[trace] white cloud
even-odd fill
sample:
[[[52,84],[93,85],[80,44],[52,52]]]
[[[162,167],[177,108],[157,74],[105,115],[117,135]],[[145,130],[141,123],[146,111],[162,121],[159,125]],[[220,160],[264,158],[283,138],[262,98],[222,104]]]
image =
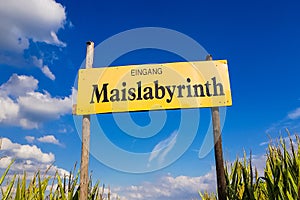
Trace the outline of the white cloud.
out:
[[[258,174],[258,176],[264,176],[264,171],[266,163],[267,156],[264,154],[262,155],[253,155],[252,157],[252,161],[253,171],[256,167]]]
[[[8,96],[16,97],[24,95],[29,92],[36,90],[38,87],[38,80],[31,76],[28,76],[13,74],[6,83],[2,84],[0,87],[0,96]]]
[[[45,143],[49,143],[53,144],[60,145],[60,143],[58,139],[57,139],[52,135],[48,135],[41,137],[37,139],[39,142]]]
[[[300,131],[300,108],[296,108],[296,109],[288,113],[286,117],[277,122],[272,124],[266,131],[267,134],[277,133],[275,134],[278,135],[278,133],[286,132],[286,128],[287,129],[291,132],[296,132]]]
[[[167,200],[190,199],[200,199],[198,192],[200,191],[205,192],[203,191],[216,192],[216,181],[215,170],[213,167],[208,173],[202,176],[197,177],[181,176],[174,177],[170,175],[167,175],[152,183],[148,182],[145,182],[138,186],[121,187],[115,188],[112,191],[120,196],[121,199],[126,200]]]
[[[48,66],[43,64],[43,60],[41,59],[39,59],[35,56],[33,56],[31,57],[35,66],[39,67],[46,77],[47,76],[49,79],[54,80],[55,80],[55,76],[50,70]]]
[[[52,144],[61,145],[61,144],[58,139],[56,139],[54,135],[47,135],[45,136],[41,136],[43,137],[36,138],[32,136],[26,136],[25,138],[27,142],[32,143],[35,141],[37,141],[43,143],[47,143]]]
[[[42,163],[50,163],[54,161],[55,159],[54,155],[51,153],[43,153],[41,150],[41,149],[34,145],[30,146],[31,145],[21,145],[17,143],[13,143],[12,141],[7,138],[2,138],[2,144],[1,151],[2,149],[4,155],[6,155],[10,157],[13,157],[17,159],[30,159],[35,160]]]
[[[149,157],[148,163],[148,167],[150,165],[152,161],[156,158],[158,159],[158,163],[161,164],[164,162],[165,158],[167,155],[172,149],[176,143],[177,139],[178,132],[176,131],[174,131],[168,138],[158,143],[154,148],[151,153]]]
[[[47,65],[44,65],[42,68],[42,72],[49,78],[52,80],[55,80],[55,75],[52,73]]]
[[[35,138],[36,137],[30,136],[26,136],[25,138],[27,142],[32,143],[34,142]]]
[[[59,124],[59,128],[58,133],[69,133],[74,132],[74,131],[73,127],[69,124]]]
[[[69,173],[66,170],[59,168],[56,166],[52,165],[55,160],[55,157],[53,153],[44,153],[41,149],[34,145],[24,145],[12,142],[9,138],[2,138],[2,144],[1,151],[5,157],[1,159],[0,165],[0,169],[5,170],[14,158],[15,161],[10,170],[12,173],[21,174],[26,171],[29,180],[39,169],[42,173],[49,169],[48,174],[51,175],[55,174],[56,170],[61,175]]]
[[[77,96],[78,92],[73,86],[72,91],[72,100],[73,104],[76,104],[77,102]]]
[[[13,100],[7,97],[0,97],[0,106],[1,110],[0,115],[0,124],[3,123],[10,122],[10,119],[14,119],[18,117],[19,107]]]
[[[51,44],[62,46],[66,45],[58,39],[56,33],[59,29],[63,28],[66,20],[66,16],[65,9],[62,5],[58,3],[53,0],[12,0],[8,1],[4,0],[0,0],[1,7],[0,8],[0,29],[1,33],[0,40],[0,50],[5,51],[22,52],[29,47],[29,39],[32,39],[33,41],[44,42]]]
[[[2,159],[1,157],[0,168],[4,168],[2,169],[7,168],[8,165],[12,162],[12,158],[10,157],[3,157]]]
[[[50,119],[57,119],[62,115],[66,114],[71,113],[71,108],[72,106],[70,97],[58,98],[53,98],[49,93],[31,92],[24,96],[20,96],[17,101],[20,107],[20,113],[21,111],[23,116],[28,116],[29,119],[33,121],[45,120]]]
[[[296,119],[300,118],[300,108],[298,108],[288,114],[288,117],[291,119]]]
[[[36,43],[41,42],[61,47],[65,47],[67,45],[59,39],[56,33],[65,26],[67,18],[65,8],[54,0],[0,0],[0,33],[1,31],[0,40],[0,64],[7,64],[12,66],[27,65],[29,60],[29,64],[40,68],[45,75],[53,81],[55,77],[41,57],[42,66],[34,61],[34,56],[28,58],[32,61],[24,58],[24,51],[30,48],[30,42]]]
[[[72,95],[65,97],[52,97],[46,90],[43,93],[35,91],[38,89],[38,81],[31,76],[21,76],[13,74],[8,81],[0,86],[0,106],[2,110],[0,113],[0,124],[11,125],[16,126],[20,126],[27,129],[38,128],[40,124],[46,121],[50,120],[57,119],[61,116],[66,114],[70,114],[72,109]]]
[[[20,148],[14,149],[11,151],[15,154],[16,158],[29,159],[39,159],[37,160],[43,163],[50,163],[54,161],[55,159],[54,154],[50,153],[49,154],[45,153],[42,152],[41,149],[34,145],[33,146],[27,145],[22,145],[18,147]]]
[[[60,133],[67,133],[67,128],[63,128],[58,131]]]

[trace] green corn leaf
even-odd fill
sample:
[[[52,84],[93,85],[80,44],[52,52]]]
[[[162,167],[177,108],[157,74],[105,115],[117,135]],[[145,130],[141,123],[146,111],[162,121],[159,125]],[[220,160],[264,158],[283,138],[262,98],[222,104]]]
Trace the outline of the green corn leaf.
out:
[[[38,172],[38,189],[39,193],[38,191],[39,196],[39,200],[43,200],[44,199],[43,195],[44,197],[42,189],[42,185],[40,177],[40,172]]]
[[[27,199],[26,196],[26,172],[24,171],[23,177],[21,185],[22,185],[21,188],[21,198],[23,199]]]
[[[58,183],[59,188],[60,190],[61,200],[67,200],[65,195],[65,191],[64,190],[62,181],[57,171],[56,175]]]
[[[9,185],[8,186],[4,195],[2,198],[2,200],[6,200],[10,198],[10,196],[15,180],[16,176],[15,174],[12,180],[11,180]]]
[[[9,170],[11,166],[14,162],[16,160],[12,160],[11,162],[6,169],[0,179],[0,186],[1,186]]]
[[[18,176],[17,184],[16,188],[17,187],[15,196],[15,200],[21,200],[21,190],[20,183],[20,179]]]

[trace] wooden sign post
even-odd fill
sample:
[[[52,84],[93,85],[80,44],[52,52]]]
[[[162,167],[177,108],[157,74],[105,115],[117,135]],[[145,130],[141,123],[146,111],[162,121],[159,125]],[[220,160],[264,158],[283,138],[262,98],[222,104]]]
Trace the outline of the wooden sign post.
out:
[[[88,187],[89,177],[88,173],[89,159],[89,155],[90,135],[90,115],[83,115],[82,126],[82,149],[81,156],[80,177],[80,200],[87,200],[88,196]],[[87,45],[86,60],[85,68],[88,69],[88,68],[92,68],[93,63],[94,49],[94,43],[89,41],[85,44]]]
[[[215,161],[216,165],[217,182],[218,194],[218,199],[221,200],[226,200],[226,184],[224,166],[223,156],[222,145],[222,141],[220,127],[220,120],[219,107],[212,107],[211,109],[213,126],[214,144]],[[212,60],[212,55],[208,55],[205,60]]]
[[[212,55],[207,55],[206,61],[184,62],[157,64],[152,64],[99,68],[91,69],[93,65],[94,49],[94,42],[87,42],[87,47],[85,69],[80,69],[78,79],[78,90],[77,105],[73,105],[73,114],[83,115],[82,124],[82,145],[80,175],[80,196],[79,200],[85,200],[88,198],[89,168],[90,128],[90,114],[139,111],[146,110],[176,109],[208,107],[211,108],[213,126],[215,158],[217,179],[218,197],[219,200],[226,200],[226,184],[224,167],[220,126],[219,106],[232,106],[230,85],[227,62],[226,60],[212,61]],[[120,79],[122,76],[122,85]],[[201,70],[201,74],[197,73]]]

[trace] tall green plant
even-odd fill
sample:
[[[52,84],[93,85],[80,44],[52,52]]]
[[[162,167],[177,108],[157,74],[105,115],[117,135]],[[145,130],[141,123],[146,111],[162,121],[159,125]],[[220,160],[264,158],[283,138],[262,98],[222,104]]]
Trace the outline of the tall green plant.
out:
[[[299,193],[300,185],[299,179],[300,171],[300,141],[298,136],[296,136],[296,141],[295,143],[289,135],[289,141],[290,147],[288,150],[285,139],[281,138],[280,139],[278,146],[273,146],[269,145],[268,150],[266,166],[264,176],[262,179],[265,180],[265,184],[263,190],[267,197],[274,200],[281,199],[287,199],[289,200],[300,199]],[[297,148],[297,151],[294,149]]]
[[[40,171],[36,172],[33,177],[29,182],[25,171],[23,176],[17,178],[16,173],[11,180],[8,180],[8,183],[4,186],[2,186],[4,181],[7,176],[9,170],[13,163],[12,161],[0,178],[0,184],[1,188],[2,200],[45,200],[43,199],[52,200],[78,200],[80,195],[79,178],[80,173],[78,171],[75,175],[75,166],[73,172],[70,172],[68,176],[60,176],[57,171],[54,177],[49,176],[45,173],[42,177]],[[88,200],[110,200],[110,191],[104,198],[104,184],[102,188],[99,186],[100,182],[99,181],[93,186],[90,176]],[[50,185],[49,184],[49,180],[53,179]]]
[[[237,158],[235,162],[229,166],[225,165],[225,172],[227,188],[227,199],[232,200],[300,200],[300,138],[295,134],[295,142],[291,137],[289,132],[287,131],[289,136],[288,139],[288,146],[286,140],[281,137],[276,145],[270,142],[268,146],[266,164],[264,170],[264,174],[261,178],[258,175],[257,169],[252,167],[251,157],[251,153],[249,161],[245,153],[244,154],[244,158],[241,160]],[[205,194],[200,193],[200,197],[204,200],[216,199],[216,195],[204,193]]]

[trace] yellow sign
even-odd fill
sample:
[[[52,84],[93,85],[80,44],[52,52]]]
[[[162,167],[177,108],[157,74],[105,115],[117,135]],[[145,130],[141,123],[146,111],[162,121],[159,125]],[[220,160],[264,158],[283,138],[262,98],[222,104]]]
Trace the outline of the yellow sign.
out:
[[[209,107],[228,106],[232,105],[231,93],[229,80],[227,60],[220,60],[218,61],[209,61],[183,62],[160,64],[153,64],[137,65],[114,67],[100,68],[82,69],[79,71],[78,86],[78,93],[76,113],[78,115],[103,113],[135,111],[168,109],[191,108]]]

